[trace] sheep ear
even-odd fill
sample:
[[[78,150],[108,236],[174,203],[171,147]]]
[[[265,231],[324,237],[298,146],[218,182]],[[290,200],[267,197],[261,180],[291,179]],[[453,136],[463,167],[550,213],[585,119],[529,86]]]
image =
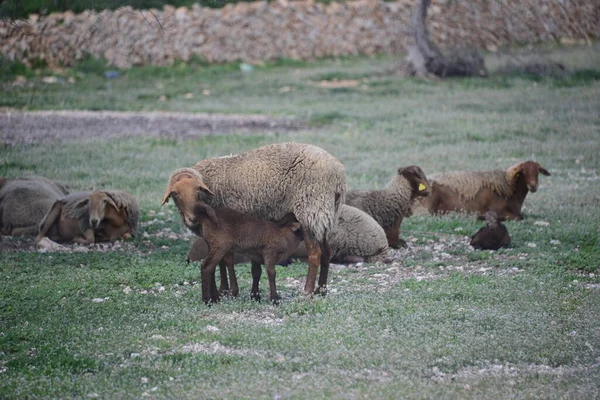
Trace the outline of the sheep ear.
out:
[[[485,215],[478,215],[477,218],[478,222],[479,221],[485,220]]]
[[[204,183],[205,182],[199,181],[198,183],[199,189],[212,196],[216,196],[215,195]]]
[[[166,203],[167,203],[172,194],[170,186],[165,193],[161,203],[161,207],[162,206]]]
[[[86,198],[82,200],[80,200],[77,204],[76,202],[75,208],[82,208],[88,205],[89,204],[89,200],[90,199]]]
[[[551,175],[549,171],[544,168],[540,166],[539,167],[539,172],[546,176],[550,176]]]
[[[503,222],[506,221],[506,217],[504,216],[499,216],[498,219],[499,222]]]
[[[104,192],[108,199],[109,204],[112,206],[117,210],[119,210],[119,208],[113,198],[109,193],[105,192]]]

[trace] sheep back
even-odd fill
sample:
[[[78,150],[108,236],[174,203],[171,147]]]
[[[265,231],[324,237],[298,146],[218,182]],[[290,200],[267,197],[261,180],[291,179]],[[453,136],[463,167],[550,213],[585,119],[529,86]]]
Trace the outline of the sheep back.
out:
[[[468,201],[473,199],[482,189],[487,188],[503,198],[507,198],[512,195],[514,188],[514,180],[509,178],[510,173],[505,170],[496,169],[498,170],[480,171],[456,171],[432,175],[430,178],[431,182],[445,187],[453,191],[459,196],[462,201]]]
[[[412,215],[412,188],[410,182],[403,175],[395,175],[384,189],[371,191],[363,190],[358,190],[350,191],[347,195],[346,204],[357,208],[367,213],[380,225],[385,229],[390,228],[398,218],[408,217]]]
[[[202,160],[193,166],[201,175],[204,182],[215,195],[203,197],[210,206],[227,208],[250,214],[260,219],[277,220],[292,212],[303,227],[315,240],[322,241],[336,224],[339,207],[344,201],[346,193],[346,177],[343,165],[334,157],[324,150],[314,145],[291,142],[265,146],[237,155]]]
[[[17,179],[11,179],[5,180],[0,190],[0,230],[9,229],[21,228],[20,234],[27,234],[34,235],[37,233],[38,225],[44,216],[56,201],[68,193],[68,190],[62,185],[43,177],[34,176]]]

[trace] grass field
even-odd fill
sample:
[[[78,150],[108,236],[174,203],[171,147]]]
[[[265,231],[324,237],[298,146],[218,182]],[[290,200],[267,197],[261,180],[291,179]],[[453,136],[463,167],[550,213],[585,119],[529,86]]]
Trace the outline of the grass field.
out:
[[[250,113],[295,117],[307,121],[309,128],[300,131],[201,137],[186,141],[170,138],[95,139],[52,144],[0,145],[0,176],[42,175],[69,185],[72,190],[123,188],[140,198],[143,235],[110,251],[39,253],[32,250],[0,253],[0,398],[437,398],[598,398],[600,387],[600,47],[594,46],[544,49],[568,66],[570,73],[542,78],[517,74],[427,83],[387,73],[398,60],[390,57],[330,59],[306,63],[283,61],[241,72],[238,64],[207,66],[200,63],[122,71],[118,79],[105,79],[105,65],[91,59],[72,69],[31,71],[6,62],[0,66],[0,106],[5,110],[97,110]],[[409,244],[394,264],[367,264],[333,268],[328,296],[308,299],[301,295],[307,265],[297,263],[277,269],[281,306],[249,301],[250,266],[237,266],[242,295],[207,308],[200,299],[199,266],[184,263],[190,239],[172,205],[158,207],[170,172],[206,157],[237,153],[265,144],[293,140],[323,146],[345,164],[350,188],[382,188],[400,166],[418,164],[427,174],[449,170],[505,168],[521,160],[535,159],[552,173],[525,202],[525,221],[506,223],[512,238],[511,247],[497,252],[471,251],[467,237],[482,225],[468,216],[414,216],[403,222],[403,235]],[[345,80],[349,84],[326,88],[322,81]],[[504,60],[487,56],[492,73]]]

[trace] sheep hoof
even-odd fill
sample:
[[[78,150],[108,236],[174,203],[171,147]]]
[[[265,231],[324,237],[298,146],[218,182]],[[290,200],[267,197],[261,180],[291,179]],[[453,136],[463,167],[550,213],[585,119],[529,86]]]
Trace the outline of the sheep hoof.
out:
[[[317,295],[320,295],[324,297],[327,295],[327,287],[325,286],[320,286],[316,288],[314,293]]]
[[[261,298],[260,293],[251,293],[251,297],[250,295],[251,300],[253,300],[259,302],[261,301]]]
[[[274,306],[278,306],[281,302],[281,297],[277,295],[277,296],[270,297],[270,300]]]

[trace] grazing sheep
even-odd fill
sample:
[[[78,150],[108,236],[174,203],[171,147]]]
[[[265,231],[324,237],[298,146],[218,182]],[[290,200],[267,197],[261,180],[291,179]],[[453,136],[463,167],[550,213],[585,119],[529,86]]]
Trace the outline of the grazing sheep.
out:
[[[436,175],[430,178],[432,182],[432,195],[428,198],[420,200],[422,205],[427,208],[430,213],[445,213],[451,211],[460,211],[473,212],[482,215],[491,210],[495,211],[501,216],[507,219],[523,219],[521,212],[523,203],[529,191],[536,192],[538,187],[538,177],[539,173],[550,177],[550,173],[539,164],[533,161],[527,161],[515,165],[505,170],[471,171],[457,171]]]
[[[37,235],[39,223],[55,201],[68,194],[68,190],[64,186],[45,178],[36,176],[17,179],[10,179],[0,178],[0,235]]]
[[[46,236],[54,241],[61,242],[73,241],[82,244],[106,241],[113,241],[122,237],[128,238],[137,234],[139,215],[138,203],[135,197],[123,191],[115,190],[104,190],[100,191],[72,193],[55,202],[52,207],[44,217],[39,226],[39,232],[36,238],[38,243]]]
[[[241,252],[249,256],[252,261],[252,270],[253,282],[251,292],[251,298],[259,299],[259,283],[261,272],[260,267],[261,263],[265,264],[269,280],[270,298],[271,302],[278,302],[280,298],[276,290],[275,275],[275,265],[288,258],[302,240],[302,233],[299,222],[291,220],[280,226],[273,222],[259,219],[233,210],[220,208],[214,209],[200,200],[194,207],[195,222],[201,231],[208,248],[208,253],[204,259],[201,266],[203,300],[207,303],[219,301],[219,294],[216,289],[215,276],[215,269],[218,262],[223,261],[230,275],[233,293],[239,291],[235,277],[234,266],[234,252]],[[223,265],[221,271],[221,279],[223,284],[224,271]]]
[[[371,191],[360,190],[350,191],[347,196],[345,203],[364,211],[372,217],[382,226],[386,234],[389,247],[396,248],[406,243],[399,237],[401,224],[404,218],[412,215],[412,204],[415,198],[430,195],[430,185],[422,170],[417,166],[409,166],[398,169],[397,175],[393,177],[384,189]]]
[[[383,229],[373,218],[363,211],[351,206],[346,205],[342,205],[340,210],[338,223],[334,230],[328,235],[328,239],[331,249],[331,261],[342,264],[349,263],[354,263],[366,261],[371,262],[381,261],[385,260],[388,252],[388,243],[385,232]],[[293,258],[305,259],[307,255],[305,246],[301,243],[292,255]]]
[[[178,169],[172,174],[162,204],[175,195],[179,198],[176,202],[183,219],[193,226],[193,206],[202,187],[215,195],[206,198],[206,203],[213,207],[226,208],[249,214],[257,218],[268,220],[279,220],[290,213],[300,222],[308,251],[308,273],[304,290],[308,293],[326,292],[330,253],[326,235],[335,226],[340,205],[344,202],[346,191],[346,177],[343,165],[338,160],[321,148],[311,145],[291,142],[264,146],[238,155],[201,160],[191,168]],[[315,282],[320,263],[321,268],[316,292]]]
[[[485,219],[486,225],[477,231],[475,235],[472,236],[470,244],[472,246],[476,249],[489,250],[496,250],[502,247],[507,247],[510,243],[510,237],[507,229],[500,221],[506,220],[495,211],[488,211],[485,215]]]

